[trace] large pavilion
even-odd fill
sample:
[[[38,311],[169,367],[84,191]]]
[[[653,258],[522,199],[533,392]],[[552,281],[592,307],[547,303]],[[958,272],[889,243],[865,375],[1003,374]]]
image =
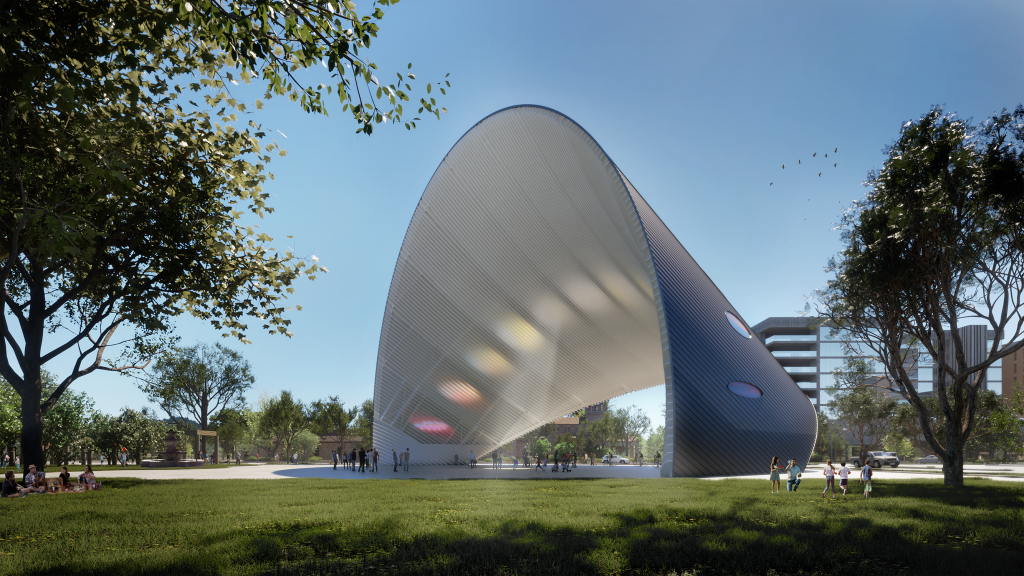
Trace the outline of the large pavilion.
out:
[[[588,405],[640,389],[666,384],[666,437],[662,476],[740,475],[765,470],[772,455],[805,463],[817,436],[815,408],[729,302],[590,135],[565,115],[538,106],[517,106],[497,111],[476,124],[457,142],[434,173],[414,213],[397,262],[383,319],[374,392],[374,441],[379,449],[411,450],[413,464],[443,464],[493,450],[542,425]],[[729,215],[708,215],[722,219],[724,235]]]

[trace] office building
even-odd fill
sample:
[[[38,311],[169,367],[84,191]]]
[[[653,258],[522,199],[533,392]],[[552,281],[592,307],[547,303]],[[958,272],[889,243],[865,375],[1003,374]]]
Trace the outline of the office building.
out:
[[[817,318],[801,317],[771,317],[753,326],[752,330],[767,347],[812,402],[818,410],[832,399],[829,389],[835,385],[833,371],[843,367],[846,358],[841,333],[834,334],[829,326],[820,326]],[[921,346],[907,352],[906,366],[912,384],[920,395],[927,397],[933,394],[938,377],[934,370],[934,360]],[[979,362],[988,353],[995,333],[982,325],[960,327],[959,332],[964,342],[967,363]],[[1003,367],[1001,359],[986,371],[982,388],[1002,395]],[[868,359],[872,377],[880,378],[886,376],[884,367],[880,362]],[[866,357],[871,355],[865,346],[852,342]],[[952,346],[947,349],[948,362],[954,357]],[[893,398],[903,398],[899,393],[891,393]],[[950,332],[946,332],[947,341],[951,342]]]

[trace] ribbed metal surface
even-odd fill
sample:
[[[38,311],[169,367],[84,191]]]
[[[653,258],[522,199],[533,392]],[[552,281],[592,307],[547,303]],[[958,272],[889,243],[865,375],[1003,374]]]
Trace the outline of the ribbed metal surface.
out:
[[[764,468],[764,458],[776,455],[806,460],[814,440],[815,412],[790,378],[758,340],[740,338],[723,315],[732,308],[585,130],[555,110],[522,105],[489,115],[464,135],[435,172],[415,212],[398,259],[383,322],[376,375],[374,437],[378,448],[411,449],[413,464],[438,464],[491,450],[580,407],[668,381],[668,415],[664,475],[746,474]],[[742,398],[728,391],[729,378],[753,383],[766,393],[760,399]]]
[[[738,475],[766,472],[772,455],[786,461],[793,458],[803,467],[811,455],[817,432],[816,413],[812,404],[759,339],[743,337],[727,320],[726,312],[741,318],[739,314],[646,202],[624,177],[644,227],[656,268],[661,297],[668,361],[665,366],[666,392],[666,460],[662,476]],[[729,390],[732,382],[750,383],[763,392],[760,398],[743,397]]]
[[[472,449],[482,454],[578,408],[663,382],[658,321],[649,275],[643,264],[649,258],[626,191],[612,164],[582,128],[558,113],[537,107],[516,107],[491,115],[464,135],[435,172],[415,212],[400,253],[387,304],[381,338],[375,387],[374,441],[382,448],[411,448],[413,463],[446,463],[457,453],[464,460]]]

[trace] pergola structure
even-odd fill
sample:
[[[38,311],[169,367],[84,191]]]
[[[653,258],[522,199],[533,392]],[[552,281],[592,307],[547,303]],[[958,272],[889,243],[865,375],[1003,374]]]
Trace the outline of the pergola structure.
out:
[[[414,213],[398,259],[384,315],[374,390],[374,441],[379,449],[410,450],[412,464],[446,464],[473,451],[484,454],[546,423],[586,406],[637,390],[666,383],[666,439],[662,476],[740,475],[765,470],[771,456],[807,461],[816,437],[816,415],[807,398],[602,149],[579,125],[556,111],[536,106],[517,106],[498,111],[479,122],[456,143],[432,177]]]

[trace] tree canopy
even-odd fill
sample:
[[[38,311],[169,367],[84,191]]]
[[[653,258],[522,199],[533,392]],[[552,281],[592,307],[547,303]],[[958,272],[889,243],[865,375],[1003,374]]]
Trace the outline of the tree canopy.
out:
[[[0,5],[0,216],[0,285],[5,289],[0,312],[0,372],[22,399],[23,444],[28,457],[42,458],[42,419],[74,381],[95,371],[137,369],[169,340],[173,317],[186,313],[208,321],[226,334],[246,342],[253,318],[264,331],[290,335],[285,300],[299,276],[313,279],[327,268],[275,247],[256,223],[272,211],[263,188],[271,155],[284,153],[252,113],[264,106],[262,100],[244,102],[231,91],[238,82],[263,84],[263,98],[286,97],[308,112],[327,114],[327,97],[334,93],[361,133],[370,134],[375,124],[391,122],[416,127],[405,111],[415,80],[410,63],[390,85],[378,80],[367,51],[392,0],[376,0],[362,16],[352,2],[333,0],[200,0],[114,1],[62,0],[54,2],[5,2]],[[74,367],[43,397],[42,367],[64,353],[74,354]],[[429,83],[417,109],[441,117]],[[313,69],[323,66],[331,82],[318,82]],[[125,344],[115,362],[106,349],[117,343]]]
[[[899,393],[917,412],[921,433],[932,451],[943,460],[946,484],[963,485],[963,448],[977,424],[978,399],[989,366],[1024,346],[1024,131],[1024,106],[1011,112],[1005,110],[977,126],[937,107],[902,126],[899,138],[886,149],[887,158],[882,170],[869,172],[866,184],[871,190],[844,213],[840,225],[844,247],[827,268],[836,275],[819,294],[823,308],[819,312],[831,326],[843,329],[851,340],[861,341],[885,367],[886,377],[877,383],[886,390]],[[921,354],[932,356],[938,376],[934,394],[943,417],[941,430],[936,429],[932,409],[913,385],[912,373]],[[981,358],[969,358],[960,328],[980,322],[997,335]]]
[[[244,395],[255,383],[250,364],[237,352],[218,343],[213,345],[199,344],[188,347],[172,347],[162,352],[152,368],[152,373],[139,378],[139,388],[177,424],[190,419],[198,423],[201,430],[210,430],[211,419],[227,409],[237,409],[245,405]]]

